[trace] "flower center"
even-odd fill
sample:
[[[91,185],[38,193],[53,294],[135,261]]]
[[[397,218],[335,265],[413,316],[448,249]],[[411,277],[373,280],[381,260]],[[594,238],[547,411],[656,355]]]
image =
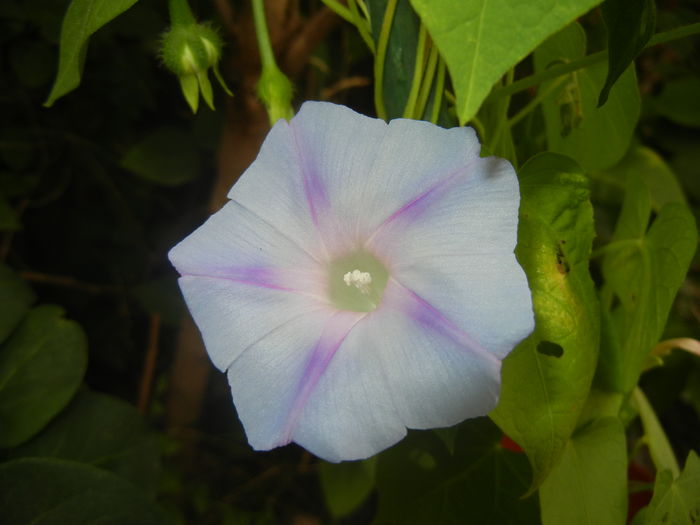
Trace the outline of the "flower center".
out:
[[[328,289],[331,302],[339,309],[363,312],[375,310],[380,303],[388,278],[388,272],[383,264],[372,255],[364,251],[360,251],[338,259],[329,264],[328,279]]]
[[[372,279],[370,272],[362,272],[356,269],[351,272],[346,273],[343,278],[344,281],[347,286],[355,286],[363,295],[370,295]]]

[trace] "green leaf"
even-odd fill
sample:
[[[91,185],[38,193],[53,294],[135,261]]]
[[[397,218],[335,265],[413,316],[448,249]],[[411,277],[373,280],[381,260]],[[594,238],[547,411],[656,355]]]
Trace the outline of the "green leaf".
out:
[[[640,112],[640,98],[634,68],[628,68],[611,89],[608,102],[604,107],[597,108],[597,99],[605,81],[606,64],[602,62],[574,72],[569,75],[543,84],[540,89],[549,89],[553,81],[562,84],[541,104],[545,120],[548,146],[551,151],[571,156],[585,171],[605,169],[615,164],[623,157],[629,146]],[[556,64],[581,58],[585,54],[586,44],[585,31],[576,23],[567,27],[544,42],[535,52],[535,70],[540,72]]]
[[[58,415],[38,436],[11,452],[11,457],[49,457],[86,463],[112,472],[140,486],[150,495],[154,495],[157,485],[159,469],[159,454],[155,437],[142,417],[131,405],[109,395],[84,390],[79,392],[65,410]]]
[[[593,216],[587,180],[573,161],[560,155],[545,153],[530,160],[521,170],[521,198],[517,256],[527,275],[532,292],[536,321],[535,331],[510,354],[503,363],[501,396],[499,404],[491,416],[502,429],[525,450],[532,465],[534,474],[532,490],[539,486],[560,458],[573,431],[588,395],[596,364],[599,341],[599,310],[593,283],[587,268],[593,236]],[[555,345],[561,348],[561,353],[550,351]]]
[[[144,310],[152,314],[158,314],[163,322],[178,326],[182,319],[183,315],[186,310],[179,287],[175,278],[169,276],[155,280],[149,281],[131,288],[130,293],[139,303]]]
[[[344,462],[336,464],[324,462],[320,463],[319,468],[320,479],[327,507],[334,517],[341,517],[349,514],[365,501],[374,488],[375,484],[374,476],[376,463],[376,457],[363,461]]]
[[[509,70],[524,58],[545,39],[599,3],[601,0],[538,0],[515,2],[508,0],[410,0],[429,31],[449,69],[456,94],[458,115],[461,125],[473,118],[494,84]]]
[[[383,81],[383,95],[388,118],[402,118],[411,88],[416,56],[416,50],[420,25],[420,21],[410,4],[408,0],[398,0],[390,32],[386,53]],[[387,0],[372,0],[367,4],[371,19],[373,39],[377,43],[380,32],[384,14],[386,10]]]
[[[696,76],[687,76],[667,82],[662,92],[654,99],[652,99],[652,106],[659,114],[680,125],[696,128],[700,128],[700,99],[697,95],[700,90],[700,77]]]
[[[653,497],[647,509],[644,524],[649,525],[695,525],[700,519],[700,460],[695,452],[691,451],[686,461],[685,469],[675,481],[671,472],[667,470],[658,473],[654,489]]]
[[[539,523],[536,498],[520,498],[527,488],[529,475],[527,461],[521,453],[515,453],[498,446],[502,434],[487,418],[477,418],[461,424],[456,439],[454,453],[450,453],[442,440],[432,432],[411,432],[403,442],[379,455],[377,470],[377,485],[379,497],[377,524],[426,525],[489,524],[510,525]]]
[[[641,177],[649,191],[653,210],[657,212],[666,204],[673,202],[686,203],[685,195],[674,173],[661,157],[654,151],[644,146],[634,145],[627,153],[619,163],[601,173],[601,180],[624,188],[628,182]]]
[[[0,345],[4,342],[18,324],[24,318],[35,298],[31,288],[8,267],[0,262]]]
[[[50,107],[59,98],[76,88],[80,83],[83,68],[89,40],[92,34],[136,3],[138,0],[72,0],[65,14],[61,30],[58,72],[50,93],[44,105]]]
[[[604,345],[597,377],[604,388],[620,392],[630,392],[636,384],[649,353],[661,336],[675,295],[683,280],[697,245],[697,233],[694,217],[685,205],[673,202],[663,206],[649,229],[651,199],[644,179],[629,171],[625,199],[611,244],[607,247],[608,253],[603,262],[604,285],[602,294],[605,311],[604,318],[609,318],[611,336],[616,342]]]
[[[143,495],[141,491],[120,477],[92,466],[70,461],[44,458],[25,458],[11,461],[0,465],[0,507],[3,513],[3,524],[8,525],[124,525],[156,525],[168,523],[157,507]]]
[[[145,179],[164,186],[177,186],[193,180],[197,175],[199,161],[193,138],[178,128],[168,127],[162,127],[148,135],[129,150],[121,160],[121,164],[124,168]]]
[[[41,306],[32,310],[7,342],[0,349],[0,447],[12,447],[24,442],[38,432],[60,411],[66,406],[77,390],[85,372],[87,359],[85,335],[79,325],[62,318],[63,310],[54,306]]]
[[[540,488],[540,502],[543,525],[620,525],[626,522],[627,510],[627,455],[624,428],[617,418],[603,418],[594,421],[575,432],[567,444],[560,462],[556,465]]]
[[[608,34],[608,71],[604,86],[600,92],[598,103],[599,107],[606,103],[610,90],[617,80],[645,47],[655,30],[656,22],[656,9],[655,0],[641,0],[637,2],[631,2],[627,0],[606,0],[602,5],[602,11]]]

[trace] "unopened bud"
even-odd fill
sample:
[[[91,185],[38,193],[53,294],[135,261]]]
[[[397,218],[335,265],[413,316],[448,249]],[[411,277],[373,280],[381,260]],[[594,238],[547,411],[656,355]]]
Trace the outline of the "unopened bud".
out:
[[[292,118],[294,114],[291,104],[293,90],[292,85],[288,78],[275,66],[268,66],[263,68],[262,74],[259,80],[257,87],[258,96],[266,106],[271,124],[274,125],[279,119],[283,118],[288,120]]]

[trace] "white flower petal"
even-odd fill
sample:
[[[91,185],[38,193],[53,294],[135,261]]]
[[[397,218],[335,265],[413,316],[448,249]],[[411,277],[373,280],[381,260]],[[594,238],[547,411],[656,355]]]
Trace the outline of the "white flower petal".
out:
[[[303,294],[239,282],[218,277],[186,276],[179,278],[180,286],[191,313],[201,332],[208,353],[215,366],[224,372],[240,354],[263,338],[273,330],[297,318],[307,315],[315,315],[318,311],[328,308],[316,298]]]
[[[290,442],[299,422],[299,417],[304,409],[309,396],[313,394],[318,382],[324,375],[329,363],[337,358],[337,351],[347,334],[364,315],[356,312],[337,312],[327,309],[295,318],[275,329],[240,355],[229,368],[228,375],[234,401],[250,444],[258,450],[266,450]]]
[[[239,203],[297,244],[316,258],[321,258],[326,251],[321,242],[320,234],[309,208],[309,198],[313,197],[313,189],[305,184],[295,140],[291,127],[285,120],[279,120],[267,136],[256,159],[242,175],[228,194],[229,198]]]
[[[450,426],[469,418],[485,415],[496,406],[500,387],[500,375],[501,361],[446,319],[427,303],[419,300],[409,292],[399,290],[392,284],[387,292],[395,297],[387,297],[388,304],[371,319],[366,328],[366,337],[374,341],[382,341],[378,351],[382,358],[386,377],[391,389],[395,405],[404,424],[410,428],[430,428]]]
[[[334,462],[367,458],[401,440],[407,433],[394,404],[391,391],[385,376],[385,365],[380,355],[385,341],[383,335],[378,340],[370,337],[366,329],[376,312],[362,319],[350,332],[338,350],[308,398],[292,436],[294,441],[319,457]]]
[[[289,124],[282,121],[277,123],[265,141],[258,157],[230,192],[229,197],[240,202],[295,239],[314,253],[318,253],[314,233],[319,232],[331,254],[354,249],[391,214],[435,183],[478,159],[479,145],[473,130],[469,128],[442,129],[426,122],[402,119],[393,120],[388,125],[381,120],[369,118],[344,107],[322,102],[306,102]]]
[[[428,311],[428,307],[412,300],[409,294],[396,292],[390,303],[370,314],[354,327],[340,347],[309,397],[293,436],[294,440],[315,454],[329,461],[360,459],[375,454],[399,441],[405,434],[405,428],[428,428],[450,426],[467,418],[486,415],[497,403],[500,380],[500,360],[488,352],[471,347],[467,338],[458,335]]]
[[[392,214],[441,181],[466,168],[478,160],[480,146],[473,129],[464,127],[460,128],[445,129],[423,121],[396,119],[390,122],[381,149],[370,174],[362,178],[363,188],[355,194],[354,205],[358,209],[359,218],[364,227],[363,232],[364,241],[384,221]]]
[[[302,288],[308,293],[320,294],[323,287],[322,266],[298,244],[262,219],[235,202],[229,202],[201,226],[168,252],[170,260],[181,275],[194,275],[225,278],[242,281],[264,281],[269,287],[288,288],[293,287]]]
[[[428,302],[486,348],[502,358],[535,327],[528,281],[513,252],[517,239],[517,231],[519,192],[517,179],[511,165],[499,158],[480,159],[470,167],[436,184],[389,218],[371,238],[367,245],[368,249],[389,263],[392,277]]]

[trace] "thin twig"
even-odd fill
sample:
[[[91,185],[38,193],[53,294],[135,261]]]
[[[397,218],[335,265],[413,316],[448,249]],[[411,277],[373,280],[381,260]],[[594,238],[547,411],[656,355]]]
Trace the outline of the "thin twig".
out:
[[[146,414],[150,400],[155,369],[159,348],[159,340],[161,320],[159,313],[155,313],[150,316],[148,342],[141,377],[137,408],[142,415]]]
[[[321,97],[324,100],[329,100],[339,93],[348,89],[367,86],[371,84],[371,79],[363,76],[352,76],[343,78],[329,87],[322,90]]]
[[[28,281],[41,284],[45,284],[57,286],[79,290],[91,294],[114,294],[123,292],[123,287],[112,285],[100,285],[81,281],[69,276],[53,275],[30,271],[20,271],[19,276]]]
[[[308,20],[306,20],[303,24],[299,33],[295,35],[284,56],[283,60],[281,60],[282,69],[292,77],[297,76],[308,62],[311,55],[321,42],[324,41],[329,32],[335,28],[339,21],[335,13],[326,7],[325,7],[314,13]]]
[[[230,0],[214,0],[214,5],[221,20],[223,26],[230,35],[235,37],[238,33],[238,29],[235,23],[235,19],[232,6]]]

